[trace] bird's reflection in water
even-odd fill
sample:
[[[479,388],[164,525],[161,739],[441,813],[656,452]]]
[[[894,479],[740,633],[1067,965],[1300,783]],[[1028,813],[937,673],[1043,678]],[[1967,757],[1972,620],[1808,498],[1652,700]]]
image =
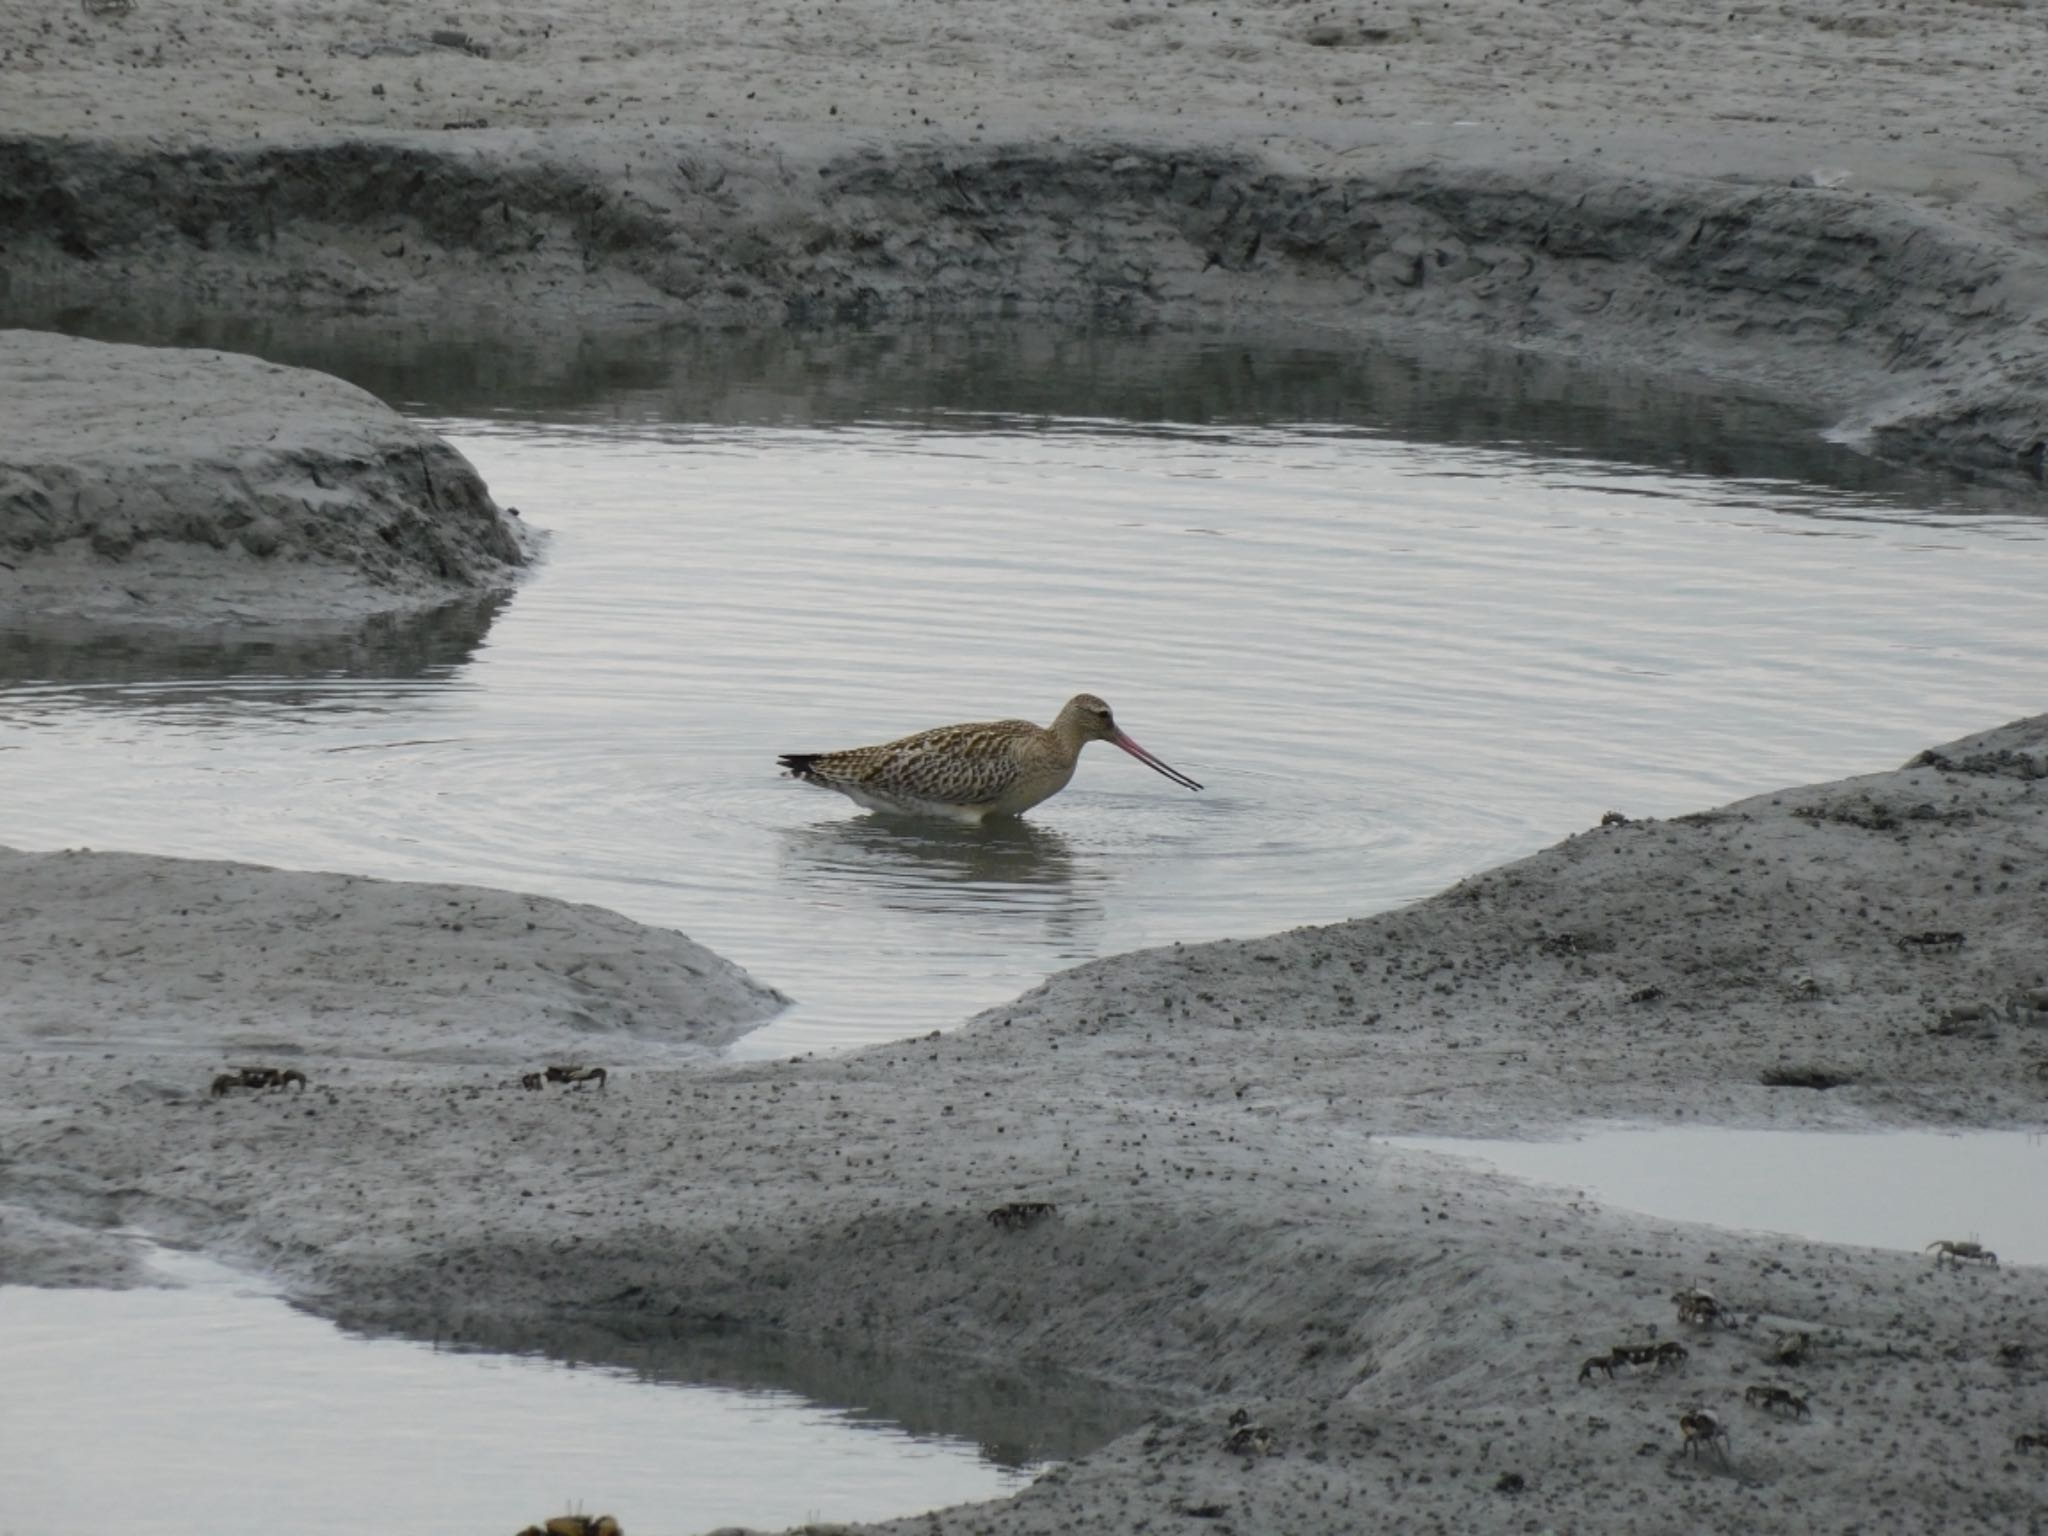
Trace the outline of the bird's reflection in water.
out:
[[[1004,818],[977,825],[867,815],[791,829],[785,833],[783,876],[813,894],[855,900],[915,915],[974,919],[1029,912],[1044,921],[1046,940],[1070,958],[1089,958],[1105,917],[1100,896],[1111,876],[1098,862],[1080,857],[1065,834],[1018,819]]]

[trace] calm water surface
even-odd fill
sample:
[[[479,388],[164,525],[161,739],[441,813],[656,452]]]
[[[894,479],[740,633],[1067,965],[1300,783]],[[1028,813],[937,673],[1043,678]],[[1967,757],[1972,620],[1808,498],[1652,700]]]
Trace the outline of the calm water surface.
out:
[[[1447,1138],[1390,1138],[1391,1144],[1485,1163],[1520,1178],[1581,1189],[1600,1202],[1669,1220],[1745,1230],[1792,1233],[1825,1242],[1919,1251],[1936,1239],[1977,1240],[2007,1263],[2048,1263],[2048,1212],[2039,1195],[2048,1184],[2048,1137],[2012,1132],[1850,1134],[1692,1128],[1604,1128],[1564,1141],[1499,1141]]]
[[[677,1385],[640,1362],[618,1365],[441,1349],[402,1340],[351,1337],[207,1262],[172,1254],[164,1268],[177,1287],[114,1292],[0,1287],[0,1351],[10,1385],[0,1402],[0,1531],[26,1530],[30,1510],[71,1530],[171,1536],[201,1528],[221,1536],[353,1536],[364,1529],[509,1532],[562,1512],[611,1513],[635,1536],[742,1524],[777,1530],[809,1520],[879,1519],[1008,1494],[1028,1481],[1037,1468],[951,1434],[913,1434],[843,1396],[836,1407],[786,1391]]]
[[[951,1024],[1077,961],[1134,947],[1343,919],[1414,898],[1595,822],[1603,811],[1673,814],[1784,784],[1892,766],[1927,744],[2042,708],[2048,663],[2039,641],[2048,527],[2030,504],[1895,476],[1837,447],[1789,410],[1492,358],[1446,371],[1387,356],[1185,338],[724,338],[547,348],[307,331],[187,335],[350,374],[444,431],[551,542],[543,565],[510,599],[343,637],[135,646],[0,624],[0,843],[90,845],[508,886],[600,903],[690,933],[799,999],[741,1053],[836,1048]],[[1106,747],[1090,749],[1073,786],[1018,825],[983,832],[901,827],[776,774],[777,752],[855,745],[954,720],[1018,714],[1044,721],[1076,690],[1104,693],[1136,739],[1209,787],[1191,795]]]

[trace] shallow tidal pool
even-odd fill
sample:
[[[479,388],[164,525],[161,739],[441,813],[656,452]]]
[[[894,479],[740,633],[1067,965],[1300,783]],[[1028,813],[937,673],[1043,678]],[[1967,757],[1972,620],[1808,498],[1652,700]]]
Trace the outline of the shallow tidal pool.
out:
[[[1939,1240],[1978,1243],[2004,1263],[2048,1264],[2048,1135],[2016,1132],[1890,1132],[1863,1134],[1709,1128],[1596,1128],[1570,1140],[1520,1141],[1430,1137],[1389,1137],[1388,1145],[1478,1162],[1518,1178],[1578,1190],[1599,1203],[1674,1221],[1749,1231],[1785,1233],[1825,1242],[1925,1252]]]
[[[219,323],[100,326],[101,334],[238,347],[350,376],[446,433],[550,542],[542,563],[511,597],[345,635],[88,642],[0,616],[0,842],[32,848],[87,845],[505,886],[593,902],[687,932],[797,999],[738,1055],[833,1049],[950,1026],[1075,962],[1132,948],[1341,920],[1411,900],[1596,822],[1604,810],[1673,815],[1778,786],[1894,765],[1926,745],[2038,709],[2048,687],[2038,596],[2048,584],[2048,524],[2029,502],[1896,474],[1826,441],[1795,409],[1496,356],[1429,360],[1325,342],[993,332],[553,339]],[[894,825],[777,774],[777,753],[857,745],[955,719],[1051,715],[1077,690],[1103,693],[1137,740],[1208,787],[1192,795],[1104,746],[1085,755],[1075,784],[1021,823],[982,831]]]
[[[951,1433],[914,1433],[852,1401],[835,1407],[785,1390],[682,1384],[641,1369],[354,1336],[296,1310],[238,1275],[191,1256],[161,1253],[156,1266],[169,1286],[121,1291],[0,1288],[0,1350],[9,1389],[0,1396],[0,1532],[50,1529],[166,1536],[202,1529],[220,1536],[352,1536],[364,1530],[513,1532],[562,1512],[612,1513],[632,1536],[657,1536],[737,1524],[779,1529],[808,1521],[880,1519],[1004,1495],[1027,1483],[1043,1464]]]

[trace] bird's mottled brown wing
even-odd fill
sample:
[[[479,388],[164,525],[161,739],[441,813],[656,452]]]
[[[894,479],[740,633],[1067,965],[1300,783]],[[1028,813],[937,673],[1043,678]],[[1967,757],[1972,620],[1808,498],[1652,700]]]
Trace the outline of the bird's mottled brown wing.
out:
[[[1025,808],[1058,788],[1072,772],[1072,754],[1063,752],[1057,738],[1029,721],[1008,719],[935,728],[879,745],[818,754],[786,754],[779,760],[795,777],[820,787],[836,789],[870,807],[912,810],[987,808],[1002,802]]]
[[[867,789],[893,796],[951,805],[973,805],[999,798],[1018,773],[1018,749],[1029,744],[1038,729],[1028,721],[1007,720],[964,724],[927,730],[881,746],[833,755],[832,768],[839,772],[839,760],[845,759],[844,775]]]

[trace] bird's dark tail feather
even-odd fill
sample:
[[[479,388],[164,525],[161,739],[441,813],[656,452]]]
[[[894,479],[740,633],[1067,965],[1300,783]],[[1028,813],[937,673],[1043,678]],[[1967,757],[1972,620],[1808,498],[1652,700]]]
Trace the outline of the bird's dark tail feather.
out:
[[[810,779],[813,765],[822,754],[793,753],[778,756],[778,763],[794,777],[800,779]]]

